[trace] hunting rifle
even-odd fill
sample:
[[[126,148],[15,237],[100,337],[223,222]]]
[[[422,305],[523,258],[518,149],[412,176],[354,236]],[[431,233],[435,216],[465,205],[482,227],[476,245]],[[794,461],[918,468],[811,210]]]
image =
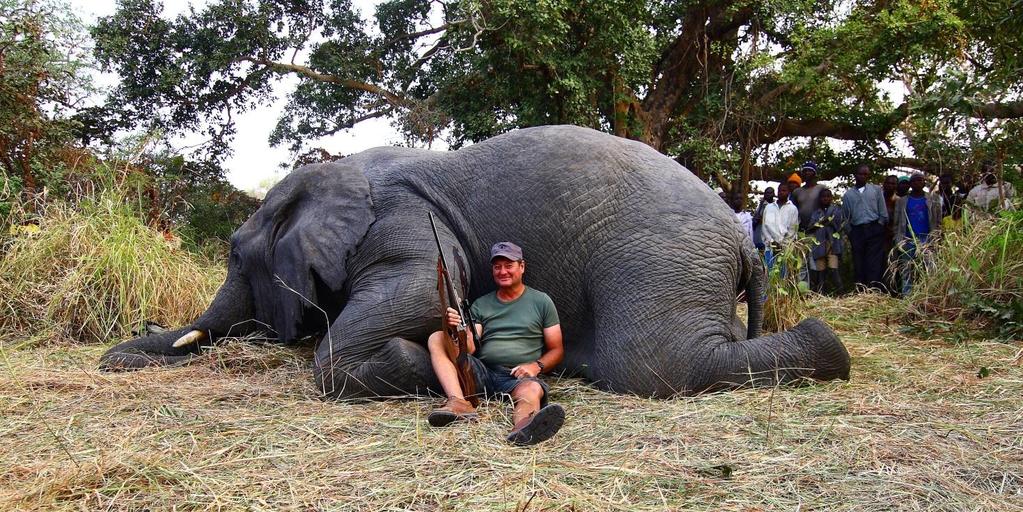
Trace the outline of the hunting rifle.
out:
[[[456,373],[465,399],[475,407],[480,403],[477,394],[476,384],[471,365],[468,359],[467,334],[467,327],[472,329],[475,343],[480,343],[480,338],[476,335],[474,322],[467,299],[460,299],[449,274],[448,268],[432,212],[428,212],[431,226],[439,254],[437,262],[438,280],[438,292],[440,296],[442,315],[442,324],[449,341],[456,344],[457,352],[455,363]],[[456,327],[448,326],[446,310],[449,306],[459,311],[460,321]],[[463,274],[461,283],[465,286],[465,278]]]

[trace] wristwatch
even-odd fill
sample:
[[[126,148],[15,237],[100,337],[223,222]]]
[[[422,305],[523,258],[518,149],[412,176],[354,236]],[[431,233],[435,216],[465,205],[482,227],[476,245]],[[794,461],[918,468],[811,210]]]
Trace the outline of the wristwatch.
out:
[[[539,359],[534,362],[539,366],[541,372],[543,371],[545,367],[544,363],[540,360]]]

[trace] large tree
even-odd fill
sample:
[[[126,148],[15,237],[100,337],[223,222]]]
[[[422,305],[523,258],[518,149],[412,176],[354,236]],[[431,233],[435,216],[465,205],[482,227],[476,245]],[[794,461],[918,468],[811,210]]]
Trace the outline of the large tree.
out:
[[[85,29],[67,7],[57,1],[43,0],[0,0],[0,214],[5,214],[12,191],[19,191],[31,209],[37,190],[60,184],[64,167],[80,156],[74,154],[72,145],[77,124],[72,117],[83,100],[93,91],[87,70],[88,62],[85,44],[88,38]]]
[[[825,160],[825,177],[862,160],[935,172],[972,167],[980,158],[1019,163],[1023,36],[1021,0],[725,1],[697,0],[390,0],[378,4],[373,22],[368,24],[347,0],[214,0],[175,19],[164,18],[155,0],[121,0],[116,14],[101,20],[93,30],[99,60],[123,79],[112,100],[122,115],[174,129],[207,129],[221,149],[233,132],[233,112],[256,108],[270,100],[273,84],[289,74],[300,79],[270,140],[300,150],[313,138],[331,134],[373,117],[393,117],[412,142],[445,137],[452,146],[477,141],[516,127],[557,123],[580,124],[636,139],[678,159],[702,176],[744,183],[751,177],[778,178],[805,157]]]

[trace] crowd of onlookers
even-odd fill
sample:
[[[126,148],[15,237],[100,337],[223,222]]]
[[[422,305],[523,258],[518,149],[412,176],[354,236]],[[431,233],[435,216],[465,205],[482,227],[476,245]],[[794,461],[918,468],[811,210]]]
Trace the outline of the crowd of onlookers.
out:
[[[838,199],[832,191],[817,181],[818,165],[811,160],[786,180],[764,190],[762,198],[753,213],[744,210],[746,199],[738,194],[729,196],[722,191],[721,196],[733,209],[743,229],[761,253],[769,271],[777,265],[782,276],[787,273],[786,265],[778,263],[778,255],[798,238],[810,241],[800,257],[799,278],[817,292],[837,294],[843,289],[840,265],[843,253],[850,253],[857,288],[875,288],[905,295],[912,289],[912,263],[941,230],[955,230],[962,224],[967,208],[991,211],[1012,208],[1013,184],[999,180],[990,163],[982,165],[980,183],[975,183],[965,174],[957,184],[950,173],[940,174],[936,187],[929,191],[923,173],[900,177],[887,175],[880,186],[871,182],[871,169],[865,164],[858,166],[853,174],[854,184]]]

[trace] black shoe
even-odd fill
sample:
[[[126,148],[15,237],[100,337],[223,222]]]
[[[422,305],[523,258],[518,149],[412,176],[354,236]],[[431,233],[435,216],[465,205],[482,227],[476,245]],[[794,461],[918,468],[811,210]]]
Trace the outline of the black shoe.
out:
[[[557,433],[564,423],[565,417],[564,409],[560,405],[550,404],[541,409],[531,416],[520,421],[507,436],[507,440],[513,444],[521,446],[536,444],[549,439]]]

